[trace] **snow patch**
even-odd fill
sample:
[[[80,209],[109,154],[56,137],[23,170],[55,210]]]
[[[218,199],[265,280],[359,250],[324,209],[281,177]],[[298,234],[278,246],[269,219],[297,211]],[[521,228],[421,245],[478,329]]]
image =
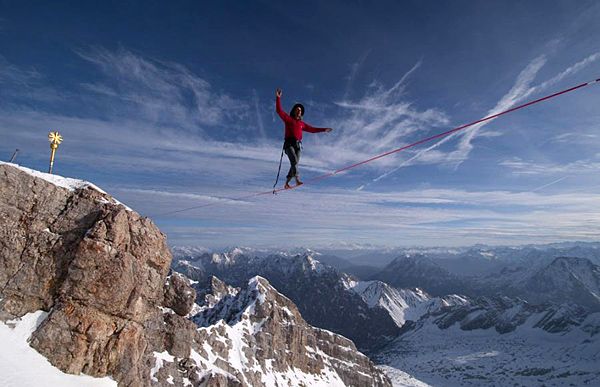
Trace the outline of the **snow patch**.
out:
[[[165,361],[166,362],[173,362],[175,359],[175,357],[171,355],[166,351],[164,351],[160,353],[158,352],[153,352],[154,356],[156,360],[155,365],[151,370],[150,376],[152,381],[158,382],[158,379],[154,377],[158,371],[163,367]]]
[[[48,360],[28,345],[28,339],[46,317],[47,313],[42,311],[26,314],[19,319],[10,320],[5,323],[0,322],[0,386],[38,387],[42,384],[48,386],[75,387],[116,387],[118,383],[108,377],[100,378],[95,378],[85,375],[72,375],[64,373],[50,364]]]
[[[66,178],[61,176],[42,172],[21,166],[17,164],[13,164],[0,161],[0,165],[2,164],[11,166],[29,174],[30,175],[42,179],[60,187],[65,188],[71,191],[84,188],[91,188],[101,193],[105,194],[107,193],[95,185],[86,181],[77,179],[70,178]]]
[[[15,164],[0,161],[0,165],[8,165],[18,169],[30,175],[44,180],[56,186],[72,191],[80,189],[89,188],[93,189],[103,194],[108,195],[105,191],[92,183],[80,179],[68,178],[57,175],[42,172]],[[100,199],[100,202],[109,204],[122,205],[128,211],[134,212],[132,209],[122,203],[111,197],[112,201],[105,198]]]

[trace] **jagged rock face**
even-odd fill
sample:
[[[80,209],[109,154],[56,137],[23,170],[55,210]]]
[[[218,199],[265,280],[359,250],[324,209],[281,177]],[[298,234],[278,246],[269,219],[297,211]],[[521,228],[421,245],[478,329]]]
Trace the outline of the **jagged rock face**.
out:
[[[451,295],[443,297],[432,297],[420,289],[396,289],[380,281],[356,281],[349,277],[346,283],[348,288],[360,295],[370,308],[380,308],[386,311],[393,319],[397,325],[405,330],[410,327],[404,327],[407,322],[414,323],[422,316],[452,305],[463,305],[469,303],[467,298],[456,295]]]
[[[110,375],[125,385],[143,385],[147,374],[145,364],[149,357],[147,350],[149,341],[144,326],[149,321],[163,319],[157,306],[162,304],[165,278],[169,270],[171,258],[164,235],[150,221],[114,202],[111,197],[90,187],[72,190],[58,186],[3,163],[0,167],[0,208],[2,216],[0,227],[0,295],[3,299],[0,307],[5,317],[18,316],[41,309],[52,311],[31,337],[31,345],[48,358],[52,364],[67,372],[103,376]]]
[[[118,204],[108,195],[91,187],[63,188],[9,165],[0,163],[0,318],[4,320],[42,309],[50,312],[30,338],[30,344],[64,372],[113,377],[122,386],[176,385],[209,386],[241,386],[302,385],[357,385],[390,386],[389,381],[348,339],[306,325],[294,304],[280,294],[263,279],[255,278],[245,291],[238,291],[215,279],[210,282],[214,288],[198,297],[209,301],[200,308],[194,301],[196,294],[189,279],[175,273],[168,277],[171,258],[164,235],[148,220]],[[199,311],[209,323],[200,327],[188,318]]]
[[[325,330],[314,328],[306,323],[294,303],[272,287],[266,279],[259,277],[252,278],[245,289],[224,288],[222,282],[212,278],[212,291],[205,292],[210,303],[192,319],[202,328],[198,330],[199,342],[204,343],[196,355],[200,362],[208,364],[211,358],[217,357],[226,361],[215,364],[243,386],[258,386],[269,385],[268,380],[274,380],[280,385],[309,385],[386,386],[390,385],[386,377],[372,364],[368,358],[359,352],[350,340]],[[203,375],[201,379],[207,380],[211,375]],[[238,367],[232,367],[236,362]]]
[[[170,308],[176,313],[181,316],[186,316],[192,309],[195,303],[196,297],[196,291],[191,287],[188,279],[177,273],[173,273],[167,280],[165,284],[164,299],[164,306]]]
[[[5,312],[18,316],[40,309],[48,310],[53,304],[55,296],[67,273],[69,265],[75,256],[75,250],[84,235],[103,214],[103,206],[99,202],[103,197],[100,193],[91,189],[79,191],[74,193],[5,165],[0,165],[0,219],[2,226],[0,230],[0,288],[4,298],[2,308]]]
[[[363,351],[369,351],[382,345],[399,332],[398,326],[386,310],[379,308],[370,308],[357,293],[346,289],[345,276],[328,266],[322,264],[308,255],[285,256],[281,255],[271,255],[264,257],[252,257],[240,253],[236,254],[202,254],[198,256],[182,256],[174,265],[174,269],[199,282],[199,286],[204,286],[210,279],[212,274],[235,286],[242,286],[252,277],[258,275],[265,278],[276,288],[292,300],[297,305],[303,316],[310,324],[333,331],[351,339]]]

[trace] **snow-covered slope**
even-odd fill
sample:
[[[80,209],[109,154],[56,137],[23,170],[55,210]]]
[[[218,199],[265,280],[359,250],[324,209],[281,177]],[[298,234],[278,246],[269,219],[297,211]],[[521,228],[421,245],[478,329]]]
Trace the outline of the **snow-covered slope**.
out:
[[[416,321],[422,316],[437,310],[443,307],[447,307],[453,305],[462,305],[468,302],[466,298],[456,295],[452,295],[441,297],[432,297],[420,289],[396,289],[381,281],[357,281],[347,280],[346,283],[348,288],[360,295],[370,308],[380,307],[387,311],[397,325],[401,328],[408,321]]]
[[[41,385],[48,386],[75,387],[117,387],[117,382],[107,377],[103,378],[95,378],[84,375],[68,375],[51,365],[46,358],[29,346],[28,339],[38,326],[46,317],[47,313],[40,311],[34,313],[30,313],[19,319],[10,320],[5,323],[0,322],[0,385],[4,387],[36,387]]]
[[[374,358],[388,367],[401,370],[430,385],[458,386],[503,385],[599,385],[600,381],[600,313],[589,314],[585,309],[575,306],[535,306],[522,301],[505,298],[482,298],[460,306],[445,308],[424,316],[413,326],[378,354]]]
[[[514,270],[505,269],[501,273],[480,279],[481,287],[489,293],[499,293],[523,298],[535,303],[543,303],[547,302],[558,303],[570,302],[584,306],[594,311],[600,311],[600,266],[596,265],[586,258],[566,257],[557,257],[547,264],[541,265],[533,265],[527,268],[518,268]]]

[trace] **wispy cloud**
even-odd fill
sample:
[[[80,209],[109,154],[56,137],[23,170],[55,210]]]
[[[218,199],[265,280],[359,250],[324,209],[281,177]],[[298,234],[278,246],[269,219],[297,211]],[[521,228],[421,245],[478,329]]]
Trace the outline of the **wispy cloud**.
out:
[[[20,86],[29,86],[33,84],[37,84],[41,80],[42,76],[39,72],[34,69],[23,69],[9,63],[4,57],[0,55],[0,84],[14,84]]]
[[[260,131],[264,132],[259,113],[255,116],[248,114],[248,102],[235,99],[222,92],[215,91],[208,81],[200,78],[181,65],[147,59],[123,49],[113,52],[103,49],[77,52],[81,57],[101,70],[101,78],[93,82],[82,83],[75,100],[85,102],[90,113],[65,114],[64,109],[57,113],[31,108],[29,102],[19,106],[3,104],[0,125],[11,129],[15,144],[28,142],[26,146],[17,145],[30,153],[45,153],[45,132],[51,128],[61,131],[65,138],[62,160],[94,168],[111,168],[115,173],[133,171],[140,173],[150,170],[174,175],[196,171],[208,177],[218,177],[224,185],[271,173],[274,160],[279,154],[280,143],[265,141],[258,144],[242,140],[238,130],[251,121],[253,127],[258,118]],[[42,89],[57,94],[73,92],[50,89],[42,74],[32,69],[20,69],[0,57],[0,83],[5,85],[0,93],[7,93],[8,86],[30,101]],[[39,143],[30,141],[33,137],[41,139]],[[19,101],[12,94],[10,100]]]
[[[533,91],[540,91],[546,89],[551,86],[559,82],[565,78],[576,73],[580,71],[586,67],[600,59],[600,52],[596,52],[588,56],[582,60],[574,64],[561,72],[552,78],[548,80],[543,82],[539,85],[535,87]]]
[[[423,162],[429,164],[445,164],[449,163],[456,167],[467,159],[474,146],[472,141],[479,136],[498,136],[498,132],[485,133],[480,130],[494,120],[490,120],[471,126],[463,131],[454,133],[417,152],[402,162],[396,167],[374,178],[371,183],[381,180],[391,175],[402,168],[412,165],[416,162]],[[539,92],[557,83],[566,77],[574,74],[594,62],[600,59],[600,53],[594,53],[564,70],[552,78],[537,85],[532,84],[538,73],[548,60],[544,55],[538,57],[528,64],[525,69],[521,71],[513,86],[485,116],[491,116],[511,108],[523,101],[535,92]],[[457,137],[461,138],[455,149],[449,152],[432,152]],[[370,184],[366,183],[357,189],[361,190]]]
[[[445,137],[423,149],[418,150],[407,159],[403,161],[396,167],[376,177],[370,182],[359,187],[358,190],[362,190],[370,184],[377,182],[391,175],[402,168],[412,165],[417,161],[429,164],[443,164],[450,163],[456,166],[466,160],[473,147],[472,142],[480,130],[492,120],[469,127],[462,132],[457,132]],[[532,81],[539,70],[545,62],[545,57],[538,57],[529,64],[519,75],[515,83],[509,92],[503,96],[496,106],[487,113],[486,116],[494,115],[509,108],[530,94],[533,90],[529,86]],[[455,150],[448,152],[441,152],[436,150],[438,148],[457,137],[461,138]]]
[[[344,241],[368,241],[379,244],[393,239],[397,244],[439,245],[439,236],[444,235],[445,240],[466,243],[525,243],[534,237],[538,240],[594,239],[590,230],[600,228],[600,212],[591,211],[598,197],[594,194],[588,193],[544,195],[536,192],[472,191],[444,189],[413,190],[401,193],[387,194],[364,192],[321,190],[311,189],[280,195],[256,198],[246,206],[235,206],[236,217],[227,219],[227,205],[203,208],[175,215],[183,219],[196,220],[203,225],[190,223],[189,228],[165,223],[173,241],[184,242],[186,233],[196,233],[197,243],[219,246],[219,242],[211,232],[219,229],[218,223],[225,219],[229,222],[228,234],[221,245],[232,239],[244,243],[251,243],[244,231],[234,231],[245,223],[235,220],[244,219],[263,213],[270,215],[255,223],[251,236],[257,240],[295,244],[300,240],[311,241],[311,245],[333,240]],[[294,240],[282,238],[280,231],[281,224],[288,224],[290,217],[290,206],[294,208],[294,203],[302,203],[302,216],[294,217]],[[168,206],[170,200],[152,205]],[[200,199],[197,204],[208,202]]]
[[[564,180],[570,176],[564,176],[560,178],[553,181],[540,186],[535,188],[530,191],[532,192],[536,192],[541,190],[558,183]]]
[[[565,144],[577,144],[581,145],[590,144],[595,144],[600,142],[600,135],[593,133],[571,132],[563,133],[559,135],[553,137],[548,140],[550,142]]]
[[[124,49],[110,51],[100,48],[76,51],[80,57],[97,66],[106,77],[96,83],[87,83],[82,85],[84,88],[110,98],[117,98],[122,105],[122,113],[129,115],[136,113],[139,119],[144,119],[157,125],[186,128],[194,131],[207,132],[207,126],[222,126],[247,117],[248,105],[244,102],[214,90],[209,82],[197,76],[181,64],[145,58]]]
[[[580,160],[573,162],[561,164],[553,163],[543,163],[523,160],[516,157],[500,162],[500,165],[510,169],[514,175],[543,175],[566,174],[585,174],[600,171],[600,162],[593,160]]]
[[[379,152],[405,144],[410,135],[416,132],[423,132],[432,127],[437,127],[447,124],[448,120],[446,116],[442,111],[435,109],[419,110],[413,107],[404,94],[406,80],[422,65],[420,60],[410,69],[390,89],[374,82],[368,89],[363,97],[358,100],[342,100],[335,103],[342,110],[338,117],[331,119],[331,126],[336,128],[334,141],[328,139],[329,145],[319,144],[319,156],[328,158],[333,165],[339,166],[359,160],[370,157]],[[391,165],[396,162],[394,156],[371,165],[372,168],[380,168],[386,165]]]
[[[351,64],[350,74],[347,79],[346,86],[343,98],[344,101],[349,99],[356,79],[362,67],[370,52],[370,50],[368,50],[359,58],[357,62]]]
[[[7,61],[1,54],[0,56],[0,97],[3,97],[3,106],[10,105],[15,106],[21,104],[28,104],[32,101],[45,103],[60,102],[64,101],[64,96],[57,90],[47,85],[44,76],[33,67],[29,67],[25,68],[16,66]]]

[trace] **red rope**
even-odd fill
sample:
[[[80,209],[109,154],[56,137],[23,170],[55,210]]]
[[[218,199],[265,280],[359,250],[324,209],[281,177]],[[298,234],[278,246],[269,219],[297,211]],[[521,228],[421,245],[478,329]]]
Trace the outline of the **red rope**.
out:
[[[333,176],[337,174],[357,167],[362,165],[416,146],[433,140],[445,137],[451,134],[480,123],[488,121],[501,116],[550,99],[576,90],[600,81],[600,77],[596,80],[580,84],[558,92],[536,99],[506,110],[480,119],[454,128],[449,130],[420,140],[393,150],[388,151],[370,158],[319,176],[305,181],[304,184],[316,182]],[[227,200],[241,200],[263,195],[272,194],[290,189],[280,188],[275,190],[259,192]],[[172,214],[215,205],[220,203],[210,203],[161,214],[162,215]]]

